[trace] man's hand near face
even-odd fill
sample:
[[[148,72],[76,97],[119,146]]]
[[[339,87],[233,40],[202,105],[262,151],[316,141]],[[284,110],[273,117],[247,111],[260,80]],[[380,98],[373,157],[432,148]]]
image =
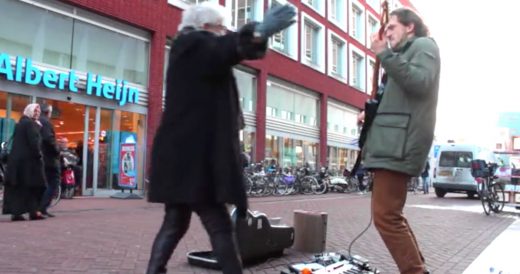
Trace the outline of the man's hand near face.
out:
[[[387,40],[385,36],[383,36],[383,39],[379,39],[378,34],[379,33],[373,33],[371,37],[371,49],[376,55],[384,51],[388,47],[387,44]]]

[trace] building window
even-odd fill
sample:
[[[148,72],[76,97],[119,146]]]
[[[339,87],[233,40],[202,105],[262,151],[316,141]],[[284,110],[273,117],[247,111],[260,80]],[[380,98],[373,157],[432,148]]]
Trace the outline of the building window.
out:
[[[330,22],[331,22],[344,31],[347,32],[347,20],[346,1],[344,0],[328,0],[328,18]]]
[[[304,0],[301,2],[307,6],[308,6],[319,14],[323,16],[325,15],[325,1],[323,0]]]
[[[306,14],[302,12],[302,21],[304,22],[302,25],[302,51],[301,62],[323,73],[325,72],[324,48],[325,44],[325,30],[324,26]]]
[[[373,77],[375,65],[375,61],[374,58],[370,57],[367,57],[367,86],[366,88],[367,94],[371,95],[373,90],[372,89]],[[379,75],[380,77],[382,76],[380,75]]]
[[[366,88],[365,74],[366,70],[365,61],[365,53],[360,49],[351,44],[350,47],[350,54],[349,56],[351,61],[350,66],[351,64],[350,71],[350,82],[349,80],[350,85],[364,92]]]
[[[364,7],[356,0],[351,0],[350,3],[350,35],[363,45],[365,45],[365,24]]]
[[[262,21],[263,17],[263,0],[226,0],[226,6],[231,12],[231,28],[236,30],[243,26],[243,25],[252,21]]]
[[[272,36],[270,40],[270,48],[291,58],[298,61],[298,23],[296,22],[289,27],[278,33]],[[269,7],[280,5],[290,4],[296,9],[296,13],[298,13],[297,8],[293,5],[285,0],[269,0]]]
[[[329,30],[328,33],[328,48],[329,46],[328,55],[328,75],[333,77],[347,84],[347,42],[337,34]]]
[[[368,12],[367,13],[367,32],[366,47],[369,48],[371,47],[371,39],[372,34],[378,33],[379,29],[379,23],[375,16]]]

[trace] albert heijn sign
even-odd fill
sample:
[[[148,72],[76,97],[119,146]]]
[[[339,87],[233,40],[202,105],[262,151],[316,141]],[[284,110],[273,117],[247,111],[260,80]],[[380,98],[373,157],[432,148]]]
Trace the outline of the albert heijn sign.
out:
[[[67,72],[58,72],[51,70],[41,70],[33,64],[32,59],[16,56],[14,68],[11,63],[12,57],[5,53],[0,53],[0,75],[4,76],[6,80],[18,82],[30,85],[42,85],[50,89],[55,89],[63,91],[68,91],[74,93],[79,93],[78,85],[80,78],[73,69]],[[86,76],[84,90],[85,94],[116,101],[121,107],[127,103],[138,103],[139,97],[139,93],[138,89],[129,86],[127,81],[117,79],[113,82],[102,82],[103,76],[88,72]]]

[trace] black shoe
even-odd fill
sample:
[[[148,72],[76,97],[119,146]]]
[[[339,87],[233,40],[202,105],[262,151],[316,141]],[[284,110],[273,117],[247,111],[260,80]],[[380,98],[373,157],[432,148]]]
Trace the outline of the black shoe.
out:
[[[27,220],[22,216],[24,215],[12,215],[11,220],[14,221],[23,221]]]

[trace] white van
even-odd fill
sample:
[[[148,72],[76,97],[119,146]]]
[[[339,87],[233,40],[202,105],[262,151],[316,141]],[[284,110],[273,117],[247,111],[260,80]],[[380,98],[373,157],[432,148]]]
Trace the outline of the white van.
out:
[[[432,185],[435,189],[436,196],[440,198],[444,197],[448,192],[455,193],[466,193],[470,197],[474,197],[477,193],[477,184],[471,173],[471,161],[474,159],[482,159],[488,162],[495,162],[492,152],[476,145],[450,143],[448,144],[440,145],[433,173]]]

